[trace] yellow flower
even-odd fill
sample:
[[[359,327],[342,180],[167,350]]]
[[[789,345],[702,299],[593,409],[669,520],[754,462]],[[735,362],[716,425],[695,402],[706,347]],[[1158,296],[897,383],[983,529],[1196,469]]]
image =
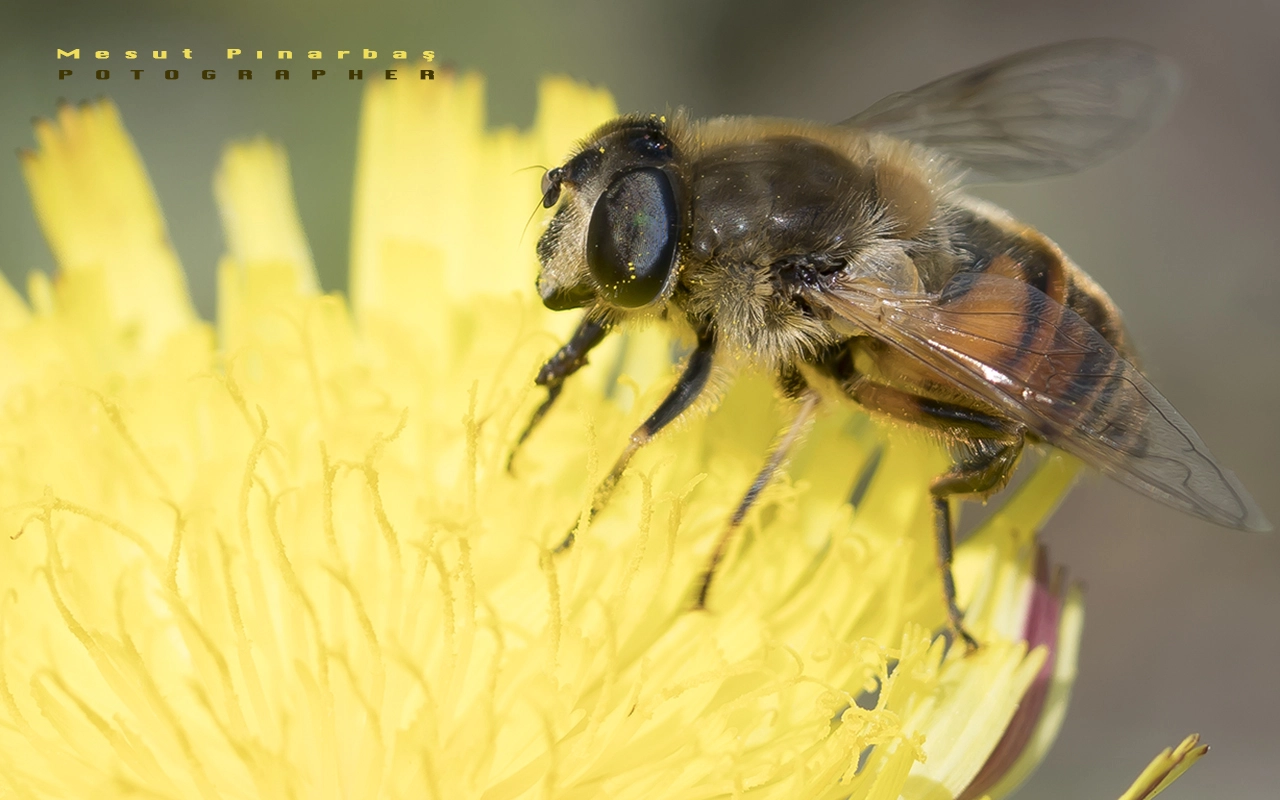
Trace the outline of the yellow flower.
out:
[[[1007,795],[1045,754],[1065,711],[1082,617],[1079,593],[1049,581],[1032,534],[1071,482],[1074,466],[1054,455],[961,547],[956,567],[969,626],[985,645],[971,657],[947,649],[924,490],[941,463],[933,446],[894,431],[892,443],[853,409],[827,415],[762,505],[720,578],[710,613],[688,611],[707,552],[783,417],[765,380],[744,375],[718,410],[664,436],[638,458],[611,506],[569,553],[550,552],[585,505],[599,470],[672,376],[663,331],[643,330],[604,349],[528,445],[518,478],[503,469],[514,437],[537,398],[530,378],[572,322],[539,308],[530,247],[517,239],[537,195],[524,165],[555,162],[580,134],[614,112],[609,96],[561,81],[544,82],[532,132],[485,131],[479,78],[371,86],[363,113],[351,266],[351,301],[321,294],[293,204],[285,154],[264,140],[230,147],[214,183],[226,233],[215,327],[196,318],[145,172],[110,103],[64,108],[37,128],[38,150],[23,157],[37,213],[58,263],[56,279],[33,273],[27,302],[0,284],[0,517],[10,532],[0,564],[0,792],[12,797],[319,798],[945,798]],[[1192,743],[1157,760],[1126,798],[1150,797],[1203,752]]]

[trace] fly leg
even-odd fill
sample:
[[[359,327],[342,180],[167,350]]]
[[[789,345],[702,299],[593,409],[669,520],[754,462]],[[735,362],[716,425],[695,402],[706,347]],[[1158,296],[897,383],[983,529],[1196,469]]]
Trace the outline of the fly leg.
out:
[[[545,416],[560,395],[565,380],[588,363],[587,354],[602,341],[610,330],[603,322],[584,316],[569,340],[541,367],[535,379],[535,384],[546,387],[547,397],[534,412],[513,447],[507,462],[507,472],[513,472],[514,461],[521,447]]]
[[[949,499],[956,495],[973,495],[984,497],[1000,489],[1007,483],[1023,447],[1024,436],[1019,434],[1009,439],[982,439],[973,442],[965,458],[958,460],[951,470],[934,480],[930,488],[934,508],[935,532],[938,560],[949,621],[954,633],[964,641],[967,651],[973,652],[979,645],[963,626],[963,615],[958,607],[952,568],[954,541],[954,528]]]
[[[928,398],[876,383],[864,377],[857,377],[846,388],[851,397],[866,408],[942,432],[953,443],[954,465],[951,470],[934,480],[929,488],[933,507],[937,559],[950,627],[970,652],[977,648],[977,642],[964,627],[962,613],[958,606],[952,567],[954,544],[954,527],[949,500],[954,496],[986,497],[1004,486],[1011,475],[1024,444],[1026,430],[1019,423],[961,405]]]
[[[766,461],[732,515],[726,528],[721,534],[709,559],[700,584],[695,603],[695,609],[704,609],[715,573],[725,555],[730,542],[751,508],[800,438],[818,404],[819,398],[816,393],[810,392],[804,398],[801,407],[784,433],[775,443]]]
[[[631,458],[661,430],[681,415],[700,396],[706,385],[712,369],[714,345],[713,336],[708,332],[699,334],[697,346],[689,358],[679,379],[658,407],[631,435],[628,443],[608,474],[596,488],[586,522],[587,526],[608,502]],[[571,529],[554,552],[559,553],[569,548],[575,540],[575,530]]]

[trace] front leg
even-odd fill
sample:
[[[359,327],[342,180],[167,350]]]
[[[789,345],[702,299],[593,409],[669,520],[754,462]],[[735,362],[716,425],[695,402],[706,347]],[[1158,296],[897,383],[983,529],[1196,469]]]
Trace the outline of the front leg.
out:
[[[586,521],[587,526],[607,503],[628,463],[637,451],[651,440],[656,434],[686,411],[701,394],[705,388],[712,369],[714,349],[714,335],[709,331],[699,333],[697,346],[690,356],[678,381],[658,407],[632,434],[627,445],[608,474],[600,483],[594,493],[592,502]],[[576,532],[572,529],[555,549],[557,553],[568,549],[575,540]]]
[[[534,412],[514,445],[507,462],[507,472],[512,472],[515,458],[521,447],[545,416],[560,395],[565,380],[588,363],[587,354],[602,341],[609,332],[609,326],[588,314],[583,317],[572,336],[540,369],[534,383],[547,388],[547,397]]]

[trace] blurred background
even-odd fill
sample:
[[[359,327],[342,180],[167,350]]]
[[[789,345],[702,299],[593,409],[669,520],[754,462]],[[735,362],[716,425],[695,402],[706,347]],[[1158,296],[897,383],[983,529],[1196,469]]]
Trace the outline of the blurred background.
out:
[[[838,121],[886,94],[1025,47],[1077,37],[1108,36],[1141,40],[1172,56],[1183,69],[1183,92],[1166,125],[1134,149],[1085,174],[1039,184],[979,191],[1051,236],[1108,290],[1126,314],[1153,380],[1251,490],[1272,522],[1280,519],[1280,119],[1280,5],[1271,0],[1070,0],[753,2],[650,0],[646,3],[395,0],[390,2],[209,0],[198,5],[150,0],[0,1],[0,144],[9,151],[31,145],[30,118],[53,113],[57,98],[114,97],[151,173],[201,314],[213,316],[214,266],[222,247],[210,180],[225,142],[262,132],[283,142],[290,156],[300,212],[325,289],[344,289],[360,84],[347,82],[198,80],[193,69],[225,66],[224,49],[435,50],[440,62],[487,74],[492,124],[529,125],[538,76],[553,71],[609,87],[625,111],[687,106],[695,115],[760,114]],[[1280,779],[1280,536],[1223,531],[1095,477],[1075,491],[1044,533],[1053,557],[1087,585],[1087,618],[1075,699],[1056,747],[1021,798],[1115,798],[1159,750],[1197,731],[1214,749],[1167,797],[1273,798]],[[27,272],[53,263],[31,212],[16,157],[0,157],[0,266],[18,288]],[[196,51],[192,72],[178,81],[126,79],[125,67],[153,65],[112,59],[112,81],[89,80],[91,50],[160,49]],[[58,47],[83,49],[75,80],[56,80]]]

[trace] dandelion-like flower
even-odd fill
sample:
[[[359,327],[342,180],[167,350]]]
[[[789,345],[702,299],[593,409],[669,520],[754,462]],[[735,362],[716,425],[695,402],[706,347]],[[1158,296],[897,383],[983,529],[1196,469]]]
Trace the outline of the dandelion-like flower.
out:
[[[0,516],[10,533],[0,563],[0,788],[14,798],[147,796],[173,798],[966,798],[1007,795],[1045,754],[1065,710],[1081,623],[1080,595],[1050,576],[1033,535],[1075,473],[1067,459],[1052,455],[959,550],[956,567],[969,627],[985,644],[970,657],[946,646],[925,491],[940,457],[931,444],[892,432],[892,443],[853,409],[822,418],[726,563],[710,612],[691,612],[690,600],[708,551],[783,416],[765,380],[744,375],[716,411],[665,435],[638,458],[613,503],[570,552],[551,551],[589,499],[602,460],[670,380],[669,344],[653,329],[606,346],[530,443],[513,478],[504,462],[535,397],[531,377],[567,323],[541,310],[531,286],[536,265],[516,240],[535,196],[519,167],[556,161],[574,138],[614,112],[607,95],[557,80],[542,84],[538,119],[530,133],[484,131],[481,80],[450,77],[425,86],[390,83],[370,87],[363,110],[349,301],[321,294],[293,204],[285,154],[263,140],[230,147],[214,182],[226,234],[215,326],[196,318],[145,172],[110,103],[64,108],[37,128],[38,150],[22,156],[37,213],[57,262],[57,276],[31,275],[27,302],[0,283]],[[1125,799],[1151,797],[1204,751],[1191,740],[1155,761]]]

